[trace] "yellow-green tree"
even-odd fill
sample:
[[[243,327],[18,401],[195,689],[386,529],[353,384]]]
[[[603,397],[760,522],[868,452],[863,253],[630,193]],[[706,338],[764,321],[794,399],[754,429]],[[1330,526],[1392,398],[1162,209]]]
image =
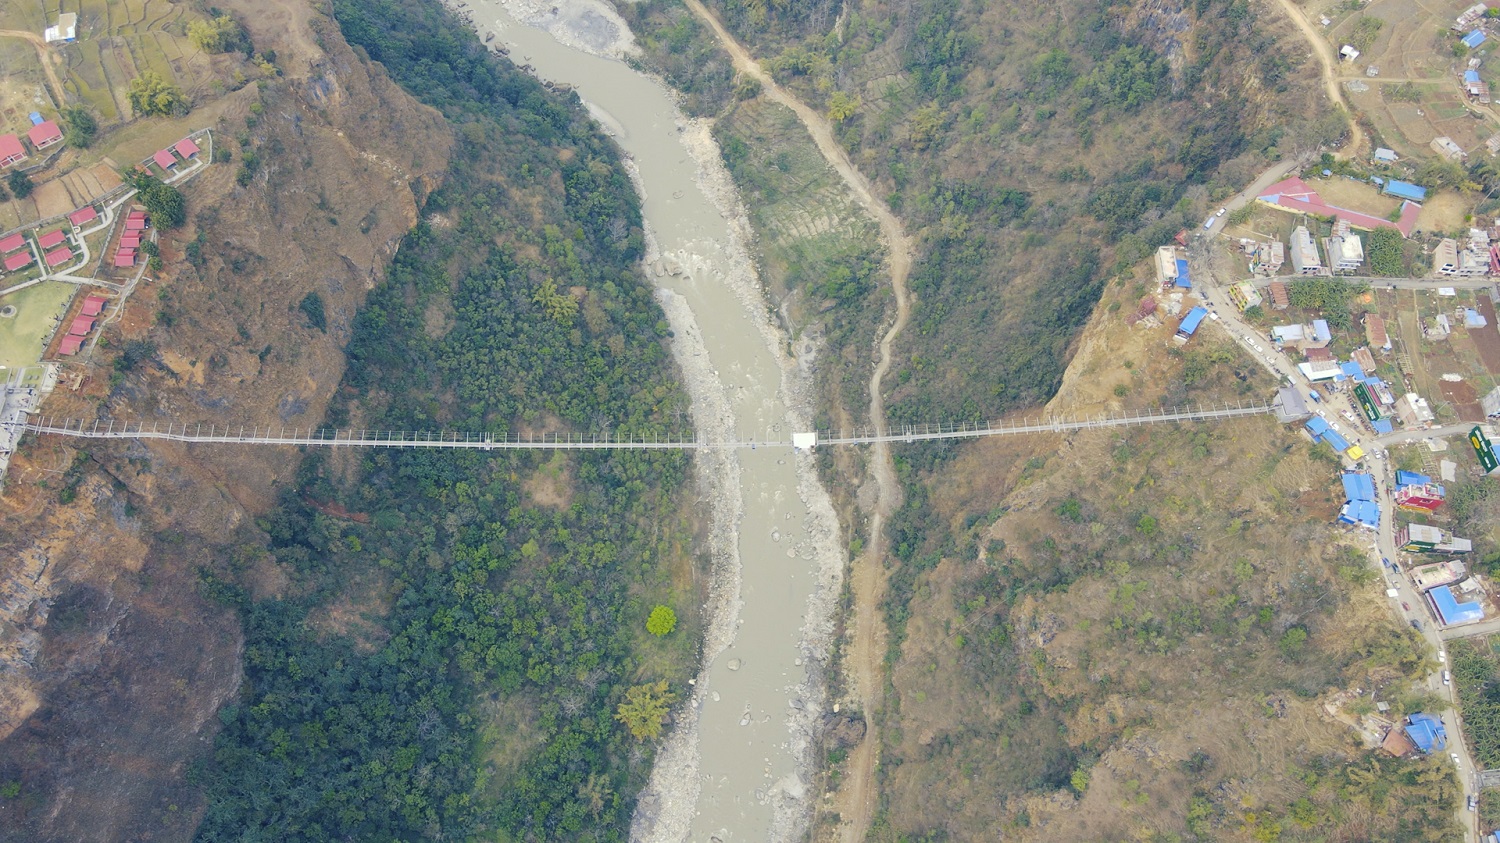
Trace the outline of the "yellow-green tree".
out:
[[[192,21],[188,26],[187,33],[194,44],[204,51],[211,53],[221,53],[244,45],[245,35],[237,23],[228,16],[219,15],[212,18]]]
[[[559,292],[555,280],[548,278],[543,283],[534,293],[533,300],[548,316],[557,321],[566,323],[572,321],[578,310],[578,301],[566,292]]]
[[[675,629],[676,619],[675,613],[670,607],[663,605],[657,605],[653,609],[646,623],[646,629],[654,636],[664,636],[670,633]]]
[[[836,91],[830,98],[828,113],[829,119],[836,123],[840,123],[856,114],[860,105],[860,101],[841,91]]]
[[[660,736],[663,724],[671,704],[677,700],[676,694],[669,690],[666,680],[634,686],[626,691],[625,700],[618,705],[615,719],[624,724],[633,736],[639,740],[655,739]]]
[[[128,95],[133,111],[140,116],[185,114],[189,107],[188,101],[181,89],[165,80],[154,71],[146,71],[132,80],[129,87]]]

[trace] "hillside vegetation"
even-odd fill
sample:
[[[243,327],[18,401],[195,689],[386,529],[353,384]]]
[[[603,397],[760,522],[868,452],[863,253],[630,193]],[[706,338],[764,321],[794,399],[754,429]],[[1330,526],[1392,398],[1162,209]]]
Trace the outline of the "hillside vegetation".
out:
[[[1270,161],[1337,137],[1344,128],[1339,116],[1310,109],[1312,68],[1277,35],[1282,22],[1249,0],[1202,0],[1187,7],[1086,3],[1061,6],[964,0],[914,0],[908,3],[768,3],[757,0],[722,0],[710,4],[784,84],[831,115],[855,160],[919,236],[921,253],[911,280],[916,299],[913,327],[903,335],[891,409],[892,421],[972,420],[1048,400],[1060,381],[1075,335],[1087,319],[1105,279],[1140,260],[1179,229],[1199,223],[1218,198],[1241,188]],[[726,110],[727,64],[702,51],[702,28],[670,0],[627,5],[649,53],[694,108],[709,114]],[[754,103],[753,85],[736,93]]]
[[[557,457],[417,450],[371,452],[342,460],[322,451],[305,457],[296,484],[237,549],[201,571],[207,590],[242,615],[245,632],[245,683],[209,761],[194,774],[210,794],[200,840],[436,839],[622,840],[651,752],[614,717],[622,701],[666,694],[689,676],[697,627],[679,490],[687,462],[682,455],[627,452]],[[434,4],[405,0],[339,1],[334,7],[343,33],[417,97],[441,109],[458,134],[452,165],[423,210],[423,222],[403,240],[386,284],[374,290],[355,320],[347,373],[327,421],[382,429],[452,428],[503,433],[525,428],[601,432],[601,418],[619,422],[616,432],[646,437],[678,436],[683,401],[670,370],[660,314],[637,268],[643,242],[638,207],[617,155],[577,105],[495,58]],[[677,629],[648,634],[647,616],[657,603],[677,608]],[[272,594],[257,586],[271,570],[284,584]]]
[[[1385,612],[1362,548],[1334,531],[1337,459],[1265,418],[1204,425],[1087,432],[1057,440],[979,444],[946,461],[912,447],[897,462],[916,491],[892,526],[893,551],[901,560],[888,589],[890,691],[883,711],[882,802],[873,840],[982,839],[989,829],[1004,829],[1004,839],[1197,840],[1451,839],[1457,784],[1443,761],[1404,762],[1370,752],[1348,722],[1374,713],[1370,689],[1398,715],[1433,703],[1410,689],[1429,662],[1419,638]],[[1208,330],[1137,382],[1131,352],[1117,356],[1138,334],[1146,349],[1170,347],[1166,327],[1125,329],[1120,311],[1096,313],[1087,347],[1074,362],[1062,394],[1086,404],[1096,381],[1147,385],[1181,381],[1190,366],[1205,366],[1191,395],[1232,393],[1243,376],[1264,390],[1264,378]]]

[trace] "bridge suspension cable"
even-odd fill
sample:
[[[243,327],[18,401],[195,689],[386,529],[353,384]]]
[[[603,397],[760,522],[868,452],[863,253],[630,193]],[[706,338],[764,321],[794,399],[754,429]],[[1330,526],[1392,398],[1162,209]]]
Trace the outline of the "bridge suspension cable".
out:
[[[24,423],[24,430],[38,434],[93,439],[165,440],[188,443],[500,450],[652,450],[741,449],[788,447],[810,448],[819,445],[856,445],[880,442],[898,443],[1041,433],[1058,433],[1090,429],[1178,422],[1206,421],[1270,413],[1273,407],[1262,403],[1225,404],[1126,415],[1104,415],[1080,418],[1046,418],[1018,422],[908,425],[898,427],[798,433],[787,439],[713,441],[698,439],[643,439],[628,435],[562,433],[525,436],[514,434],[269,427],[187,423],[158,423],[42,418]]]

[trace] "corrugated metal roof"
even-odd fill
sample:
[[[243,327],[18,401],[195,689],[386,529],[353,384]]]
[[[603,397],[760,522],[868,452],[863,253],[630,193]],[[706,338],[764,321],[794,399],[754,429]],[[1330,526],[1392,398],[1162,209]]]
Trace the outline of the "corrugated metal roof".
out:
[[[1431,752],[1433,748],[1442,749],[1446,747],[1446,732],[1445,727],[1441,719],[1422,713],[1415,713],[1409,719],[1409,723],[1403,730],[1408,735],[1421,751],[1425,753]]]
[[[1199,325],[1206,316],[1208,311],[1204,308],[1200,306],[1191,309],[1184,317],[1179,326],[1178,333],[1190,336],[1195,332]]]
[[[1346,499],[1353,501],[1373,501],[1375,497],[1375,490],[1372,475],[1356,472],[1346,472],[1340,476],[1345,491]]]
[[[1481,620],[1484,615],[1482,604],[1478,602],[1459,603],[1454,596],[1450,586],[1445,585],[1434,589],[1430,592],[1433,603],[1445,625],[1450,625]]]
[[[1412,183],[1394,179],[1389,179],[1384,186],[1384,193],[1413,201],[1425,201],[1426,188]]]
[[[1322,319],[1315,319],[1312,323],[1315,342],[1324,343],[1331,341],[1331,334],[1329,326],[1326,320]]]
[[[1478,29],[1475,29],[1462,38],[1462,42],[1471,49],[1476,48],[1483,43],[1486,39],[1484,32]]]
[[[1396,480],[1398,487],[1410,485],[1425,485],[1431,482],[1431,478],[1429,476],[1415,472],[1399,470],[1396,473]]]

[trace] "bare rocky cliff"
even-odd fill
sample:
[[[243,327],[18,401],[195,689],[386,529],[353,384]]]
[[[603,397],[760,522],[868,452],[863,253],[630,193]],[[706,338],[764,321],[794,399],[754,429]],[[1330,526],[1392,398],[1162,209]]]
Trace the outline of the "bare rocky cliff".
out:
[[[211,558],[244,566],[259,591],[276,591],[282,581],[253,522],[294,479],[300,455],[291,449],[32,440],[15,460],[0,505],[0,783],[19,782],[19,796],[0,801],[0,840],[177,840],[190,838],[205,806],[188,779],[190,767],[211,748],[218,710],[240,684],[241,642],[235,615],[204,595],[197,570]],[[332,18],[305,2],[219,1],[245,25],[259,50],[275,50],[282,76],[228,94],[215,139],[234,154],[186,186],[190,224],[163,236],[164,271],[133,293],[123,318],[105,329],[109,346],[69,368],[45,412],[76,417],[301,427],[316,426],[340,381],[352,319],[446,167],[451,135],[437,112],[418,104],[345,44]],[[313,293],[327,317],[323,328],[300,306]]]

